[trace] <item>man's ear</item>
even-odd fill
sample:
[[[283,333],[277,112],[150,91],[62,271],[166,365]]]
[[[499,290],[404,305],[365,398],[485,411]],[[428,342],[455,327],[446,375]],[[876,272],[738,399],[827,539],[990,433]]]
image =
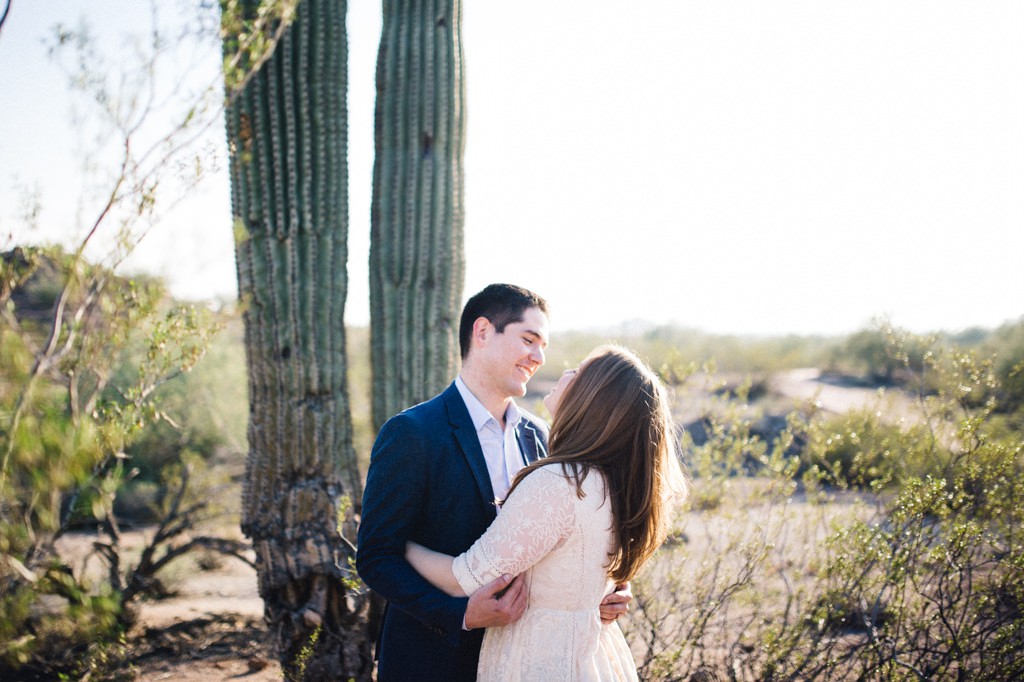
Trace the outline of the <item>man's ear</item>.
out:
[[[472,329],[472,338],[474,345],[483,344],[487,341],[494,332],[494,328],[490,321],[485,317],[481,316],[474,321]]]

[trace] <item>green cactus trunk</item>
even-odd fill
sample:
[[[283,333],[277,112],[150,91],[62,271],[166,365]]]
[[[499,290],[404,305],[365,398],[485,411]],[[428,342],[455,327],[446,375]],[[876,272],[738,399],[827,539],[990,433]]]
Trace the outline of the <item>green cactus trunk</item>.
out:
[[[271,632],[277,633],[281,660],[289,679],[370,679],[372,663],[365,625],[367,601],[344,587],[353,547],[338,533],[345,500],[360,500],[361,491],[352,440],[343,319],[347,287],[347,159],[346,84],[347,78],[346,3],[333,0],[304,0],[270,56],[231,97],[227,119],[239,294],[244,313],[250,408],[249,446],[242,505],[242,529],[254,543],[260,590]],[[227,37],[226,53],[237,43],[237,36]],[[243,12],[253,12],[254,1],[243,7]]]
[[[458,323],[464,277],[463,236],[464,232],[463,165],[465,118],[465,84],[461,38],[461,2],[457,0],[383,0],[383,32],[378,55],[374,179],[371,219],[370,278],[371,346],[373,373],[373,420],[376,428],[398,411],[433,396],[451,380],[458,368]]]

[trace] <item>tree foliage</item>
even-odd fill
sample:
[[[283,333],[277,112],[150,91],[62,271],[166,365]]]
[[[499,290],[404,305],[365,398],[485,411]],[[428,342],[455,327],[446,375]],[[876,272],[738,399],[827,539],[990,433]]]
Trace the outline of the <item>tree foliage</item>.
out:
[[[159,529],[136,562],[126,561],[121,544],[123,530],[114,505],[125,484],[139,472],[125,449],[152,425],[170,418],[159,405],[160,385],[195,366],[217,326],[207,311],[191,306],[168,305],[162,288],[154,282],[141,283],[121,278],[58,249],[16,248],[0,257],[0,278],[5,283],[0,305],[0,450],[3,458],[0,476],[0,576],[4,596],[0,603],[0,666],[8,670],[27,667],[49,672],[74,670],[88,662],[97,642],[113,642],[132,619],[131,601],[160,587],[155,575],[171,561],[197,546],[239,553],[238,543],[200,537],[171,546],[183,532],[192,532],[208,506],[186,495],[190,465],[175,458],[176,484],[165,486],[156,501],[161,508]],[[106,570],[89,575],[59,543],[71,530],[95,528],[92,553]],[[118,372],[122,363],[134,363],[131,373]],[[117,380],[128,373],[131,381]]]
[[[65,226],[66,248],[13,245],[0,258],[0,600],[0,667],[3,675],[47,677],[101,675],[98,665],[115,665],[120,639],[133,617],[132,600],[161,590],[157,574],[170,562],[198,546],[239,555],[242,544],[196,534],[197,524],[211,513],[212,494],[197,500],[189,483],[192,471],[202,463],[187,457],[171,459],[158,475],[156,528],[136,559],[129,558],[115,505],[125,486],[138,472],[129,450],[152,426],[176,421],[160,404],[161,389],[196,365],[219,325],[208,309],[171,302],[160,284],[152,279],[119,277],[116,270],[169,207],[202,178],[208,157],[196,144],[218,101],[212,89],[166,93],[158,83],[169,55],[184,42],[202,38],[187,30],[170,41],[155,25],[146,42],[134,42],[133,58],[113,65],[85,26],[75,29],[56,27],[50,53],[66,70],[72,92],[77,94],[76,127],[83,140],[84,193],[80,200],[80,224]],[[83,558],[70,548],[70,532],[81,529],[92,534],[90,549]],[[38,217],[40,207],[29,201],[28,220]]]

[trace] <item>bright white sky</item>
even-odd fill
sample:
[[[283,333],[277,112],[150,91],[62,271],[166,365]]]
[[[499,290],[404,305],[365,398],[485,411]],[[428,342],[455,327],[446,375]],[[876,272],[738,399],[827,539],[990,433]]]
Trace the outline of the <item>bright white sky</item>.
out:
[[[638,319],[730,333],[846,333],[881,315],[915,331],[997,325],[1024,315],[1024,7],[1020,0],[819,0],[611,1],[521,0],[514,3],[465,2],[463,27],[468,87],[466,295],[493,281],[520,282],[547,297],[554,307],[553,329],[600,327]],[[15,241],[69,238],[75,218],[77,165],[63,77],[47,59],[41,39],[58,20],[74,25],[83,13],[109,37],[148,26],[140,0],[16,0],[0,38],[0,247],[11,232]],[[132,264],[166,276],[177,294],[195,298],[235,295],[227,174],[222,170],[146,238]],[[380,26],[379,1],[350,0],[350,288],[346,320],[359,326],[369,322],[367,273],[375,57]],[[19,187],[38,187],[43,206],[38,229],[26,230],[18,220]],[[210,78],[220,57],[212,50],[197,78]],[[223,128],[216,126],[210,142],[223,149]]]

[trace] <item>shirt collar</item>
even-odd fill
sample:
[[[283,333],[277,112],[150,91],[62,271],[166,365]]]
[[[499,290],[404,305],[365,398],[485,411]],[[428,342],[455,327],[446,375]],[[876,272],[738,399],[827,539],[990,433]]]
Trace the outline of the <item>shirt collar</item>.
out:
[[[496,421],[486,408],[467,386],[460,376],[457,376],[454,382],[468,410],[475,429],[479,432],[490,420]],[[522,414],[514,400],[510,400],[504,416],[507,428],[516,426],[520,421]]]

